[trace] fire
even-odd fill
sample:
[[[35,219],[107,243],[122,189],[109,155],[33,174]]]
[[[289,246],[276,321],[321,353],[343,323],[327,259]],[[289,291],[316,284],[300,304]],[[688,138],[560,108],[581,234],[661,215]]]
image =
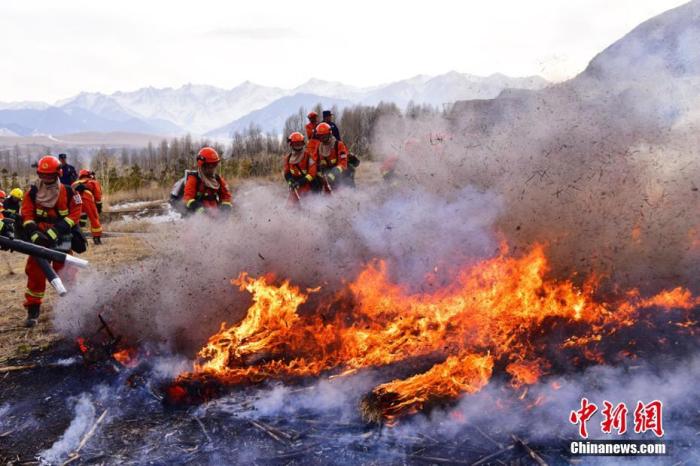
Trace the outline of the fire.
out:
[[[137,355],[137,350],[134,348],[126,348],[121,350],[120,350],[113,353],[112,356],[118,363],[125,367],[134,367],[138,364]]]
[[[450,356],[442,363],[434,365],[429,371],[403,380],[395,380],[377,387],[371,393],[363,402],[363,409],[366,419],[370,421],[378,421],[382,419],[374,419],[374,413],[379,412],[390,423],[398,416],[407,414],[422,410],[427,402],[442,398],[455,398],[465,393],[474,393],[480,390],[487,384],[492,374],[494,362],[491,356],[468,355],[463,357],[455,356]],[[390,408],[377,411],[373,410],[373,404],[386,404]]]
[[[488,383],[497,365],[504,368],[515,388],[535,383],[552,368],[548,354],[570,350],[572,365],[585,361],[605,363],[605,355],[600,345],[623,328],[635,325],[638,310],[651,307],[691,310],[700,305],[700,300],[684,288],[675,288],[644,299],[637,290],[631,290],[621,299],[613,303],[602,302],[595,298],[596,277],[577,287],[572,281],[547,278],[548,266],[543,247],[537,246],[521,257],[509,256],[505,246],[498,256],[478,263],[461,271],[450,285],[429,293],[417,293],[390,280],[386,263],[373,260],[341,294],[323,304],[314,312],[298,312],[312,290],[303,291],[286,281],[276,284],[273,277],[252,278],[244,273],[231,283],[252,294],[252,303],[245,318],[234,326],[223,323],[199,353],[193,372],[181,376],[177,382],[213,378],[225,384],[234,384],[326,374],[343,376],[368,367],[379,367],[408,361],[440,361],[421,373],[377,386],[363,404],[388,420],[423,409],[430,400],[457,397],[478,391]],[[558,339],[548,337],[552,328],[561,329]]]

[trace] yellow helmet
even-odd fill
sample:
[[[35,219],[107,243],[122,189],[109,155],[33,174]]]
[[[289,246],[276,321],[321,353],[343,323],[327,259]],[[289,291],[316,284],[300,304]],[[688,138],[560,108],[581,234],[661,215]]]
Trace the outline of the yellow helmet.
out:
[[[18,188],[15,188],[10,191],[10,197],[13,197],[19,200],[22,200],[23,198],[24,193],[22,189]]]

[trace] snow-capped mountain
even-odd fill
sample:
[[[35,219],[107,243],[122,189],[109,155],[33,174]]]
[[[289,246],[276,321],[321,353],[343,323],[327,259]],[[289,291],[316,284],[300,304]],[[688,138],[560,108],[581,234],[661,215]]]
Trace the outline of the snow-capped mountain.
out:
[[[247,81],[228,90],[212,86],[188,84],[177,88],[159,88],[148,87],[129,92],[116,92],[110,95],[99,93],[81,93],[73,97],[59,101],[54,105],[33,102],[0,104],[0,110],[29,110],[50,113],[50,118],[41,114],[36,115],[43,123],[28,122],[25,114],[20,115],[22,121],[12,121],[11,114],[5,114],[0,122],[0,126],[21,134],[33,131],[44,131],[59,135],[66,131],[118,131],[151,132],[155,134],[175,134],[187,132],[198,134],[220,134],[224,127],[236,128],[245,123],[254,123],[270,130],[279,130],[285,119],[299,108],[291,108],[292,102],[300,102],[306,106],[307,98],[287,99],[298,95],[313,96],[314,102],[329,106],[347,102],[355,104],[376,104],[381,101],[395,103],[401,107],[410,102],[438,105],[458,100],[495,97],[505,88],[514,87],[536,90],[549,84],[540,77],[512,78],[501,75],[481,77],[451,72],[433,77],[422,75],[383,85],[363,88],[347,85],[343,83],[312,79],[292,89],[262,86]]]
[[[340,99],[305,93],[301,93],[290,96],[286,96],[276,100],[263,108],[252,112],[226,125],[206,133],[206,136],[217,138],[228,138],[235,132],[242,132],[248,128],[251,124],[258,126],[265,132],[275,132],[280,133],[283,128],[286,119],[291,115],[295,113],[301,108],[310,109],[320,102],[328,108],[336,107],[339,111],[353,103],[348,100]]]
[[[0,110],[15,110],[20,109],[39,110],[43,110],[51,106],[46,103],[42,102],[30,101],[20,101],[18,102],[0,102]]]
[[[229,90],[206,85],[197,85],[189,84],[176,89],[171,88],[157,89],[150,87],[127,93],[118,92],[110,96],[119,104],[145,117],[169,120],[188,131],[199,134],[228,123],[268,104],[281,97],[287,95],[289,91],[280,88],[261,86],[247,81]]]
[[[351,86],[338,82],[326,81],[314,78],[309,80],[296,88],[292,89],[291,94],[308,94],[352,101],[360,101],[372,90],[377,88],[363,88]]]

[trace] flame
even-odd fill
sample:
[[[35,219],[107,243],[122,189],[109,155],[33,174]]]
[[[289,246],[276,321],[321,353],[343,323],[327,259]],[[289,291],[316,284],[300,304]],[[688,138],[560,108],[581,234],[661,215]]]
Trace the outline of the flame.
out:
[[[112,357],[124,367],[134,367],[138,365],[137,354],[137,350],[134,348],[127,348],[120,350],[113,353]]]
[[[342,377],[364,368],[384,366],[408,360],[432,358],[443,361],[422,373],[376,386],[365,406],[378,408],[384,418],[391,421],[399,415],[420,410],[432,398],[453,398],[478,391],[489,382],[497,360],[501,362],[514,388],[536,383],[550,368],[546,353],[551,340],[546,338],[551,327],[566,328],[557,350],[576,350],[572,364],[586,360],[598,363],[605,363],[605,355],[600,346],[605,339],[636,323],[638,310],[651,307],[690,310],[700,305],[700,300],[684,288],[675,288],[644,299],[637,290],[630,290],[616,303],[605,303],[594,298],[598,278],[592,277],[578,287],[572,281],[547,278],[548,266],[543,246],[537,246],[518,258],[509,255],[505,246],[497,256],[463,269],[450,285],[421,294],[390,280],[387,264],[380,260],[370,262],[342,294],[324,303],[314,312],[299,313],[299,308],[307,302],[309,290],[305,292],[286,281],[276,284],[272,276],[253,278],[244,273],[231,282],[252,295],[252,303],[245,318],[236,325],[223,324],[199,353],[192,373],[183,374],[179,380],[211,376],[224,383],[233,384],[335,373]]]
[[[466,393],[474,393],[480,390],[487,384],[492,374],[494,362],[492,356],[467,355],[462,357],[456,356],[450,356],[442,363],[434,365],[429,371],[401,380],[395,380],[377,387],[373,390],[371,396],[380,402],[385,400],[389,401],[388,408],[380,412],[388,423],[392,423],[396,417],[421,410],[428,401],[443,398],[455,398]],[[371,400],[366,399],[366,419],[372,420]]]

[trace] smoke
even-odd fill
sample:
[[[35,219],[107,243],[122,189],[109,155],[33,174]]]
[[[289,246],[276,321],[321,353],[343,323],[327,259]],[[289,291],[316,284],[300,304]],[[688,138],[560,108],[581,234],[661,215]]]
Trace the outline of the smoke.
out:
[[[398,191],[379,185],[356,191],[339,191],[332,197],[307,198],[302,211],[286,206],[287,191],[278,185],[244,183],[236,199],[237,211],[232,219],[223,223],[202,219],[161,226],[149,244],[155,249],[153,258],[112,273],[97,270],[83,274],[77,289],[56,306],[55,323],[61,332],[77,335],[94,326],[97,312],[102,313],[118,332],[168,345],[172,348],[196,348],[225,321],[232,322],[241,318],[249,305],[249,297],[231,287],[230,280],[244,271],[256,276],[271,272],[302,287],[321,287],[321,296],[333,293],[354,277],[373,258],[385,258],[398,278],[409,284],[419,285],[427,273],[433,273],[436,267],[446,267],[441,273],[491,254],[498,245],[489,229],[500,204],[496,195],[465,187],[446,200],[418,185]]]
[[[288,207],[283,183],[245,182],[238,186],[234,217],[223,223],[201,218],[159,226],[150,242],[154,257],[110,273],[98,269],[83,275],[79,287],[56,306],[55,325],[60,332],[75,335],[94,327],[96,312],[102,312],[118,331],[134,340],[154,341],[191,354],[225,321],[231,323],[242,318],[251,298],[231,287],[229,281],[244,271],[256,276],[271,272],[302,287],[321,287],[319,298],[338,291],[375,257],[386,261],[392,278],[419,291],[428,274],[448,283],[455,270],[492,255],[503,239],[515,254],[543,242],[555,276],[584,278],[593,273],[605,278],[603,292],[638,287],[650,292],[680,284],[699,292],[700,252],[700,141],[691,109],[684,109],[682,98],[698,84],[696,39],[700,15],[700,2],[696,1],[662,16],[597,57],[580,77],[538,92],[506,91],[498,99],[457,103],[449,114],[414,119],[389,116],[380,121],[373,137],[373,152],[380,158],[398,156],[395,183],[364,183],[362,171],[377,169],[368,163],[359,167],[358,191],[338,190],[333,196],[307,198],[301,210]]]
[[[91,398],[87,393],[83,393],[77,399],[74,406],[75,416],[66,430],[63,434],[50,448],[39,453],[39,456],[45,461],[51,464],[59,463],[66,458],[73,451],[79,446],[80,441],[94,423],[96,418],[96,410]]]

